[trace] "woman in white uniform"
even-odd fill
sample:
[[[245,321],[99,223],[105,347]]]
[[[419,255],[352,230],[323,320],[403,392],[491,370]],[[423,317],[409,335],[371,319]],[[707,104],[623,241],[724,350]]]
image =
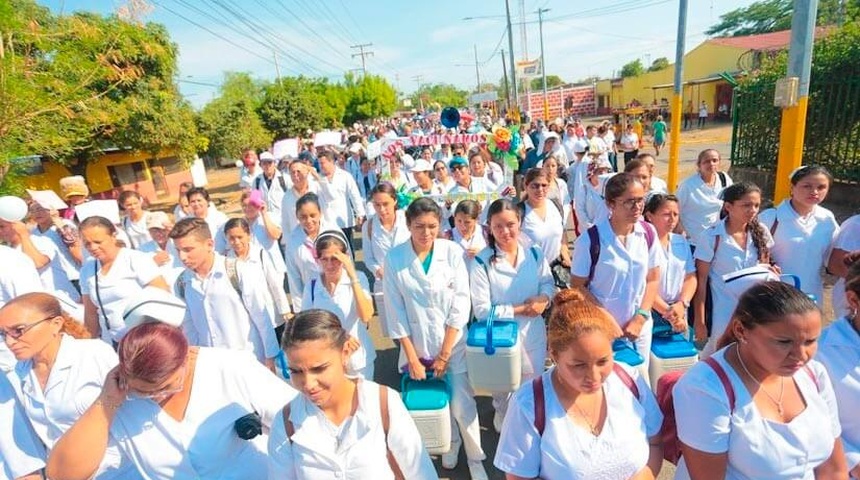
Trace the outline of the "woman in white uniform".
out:
[[[595,224],[609,217],[609,211],[603,195],[605,184],[612,175],[612,166],[604,156],[596,156],[582,162],[587,163],[584,184],[581,188],[580,199],[574,204],[581,233]]]
[[[677,199],[673,194],[657,193],[651,196],[645,207],[644,217],[654,226],[660,246],[666,260],[661,272],[659,292],[652,306],[652,313],[656,312],[662,320],[668,322],[676,332],[686,331],[688,325],[687,314],[696,290],[696,268],[689,244],[683,235],[673,233],[679,222],[679,208]]]
[[[384,261],[388,253],[393,247],[409,240],[409,232],[403,211],[396,209],[397,203],[397,193],[389,183],[379,183],[371,190],[370,197],[375,215],[370,216],[362,226],[362,246],[365,266],[375,277],[373,292],[379,322],[385,336],[388,336],[383,296]]]
[[[617,329],[611,314],[587,298],[586,291],[579,289],[566,289],[556,295],[549,325],[548,338],[550,353],[556,365],[532,381],[522,386],[514,396],[503,427],[494,463],[510,479],[536,478],[557,479],[654,479],[662,466],[662,450],[659,435],[663,417],[647,382],[633,369],[613,362],[612,343]]]
[[[823,282],[820,269],[827,264],[832,243],[839,230],[839,226],[832,212],[820,205],[825,200],[832,181],[832,175],[824,167],[812,166],[803,166],[791,174],[791,196],[776,207],[764,211],[759,214],[759,222],[770,231],[774,243],[771,252],[772,259],[778,264],[784,273],[797,275],[800,279],[801,289],[808,294],[814,295],[819,306],[823,305]]]
[[[283,233],[275,218],[269,212],[264,199],[251,192],[243,192],[241,198],[242,210],[250,230],[251,235],[255,243],[261,247],[267,258],[267,263],[281,275],[281,284],[283,284],[286,271],[285,261],[278,242],[281,238]]]
[[[368,330],[370,321],[373,315],[373,306],[369,291],[368,281],[364,273],[357,272],[347,246],[348,240],[339,229],[322,232],[317,238],[314,245],[320,270],[305,287],[302,302],[303,309],[323,309],[335,314],[346,331],[359,342],[358,348],[350,357],[347,370],[349,375],[372,380],[374,371],[374,363],[376,352]]]
[[[5,427],[0,430],[0,480],[43,480],[42,470],[45,464],[46,457],[44,447],[22,411],[14,390],[5,375],[0,375],[0,423]]]
[[[546,356],[546,330],[542,315],[555,292],[554,281],[547,261],[540,249],[535,246],[523,247],[519,242],[520,236],[521,210],[508,199],[499,199],[490,204],[488,215],[489,230],[488,239],[489,245],[475,257],[475,265],[471,266],[470,283],[474,316],[479,319],[485,319],[489,316],[491,308],[495,306],[495,316],[499,319],[515,319],[518,325],[518,341],[521,346],[522,360],[522,383],[542,373]],[[494,416],[494,428],[499,431],[506,414],[510,393],[493,394]]]
[[[860,418],[857,414],[857,408],[860,403],[860,317],[857,313],[860,308],[860,261],[853,263],[847,274],[845,292],[850,313],[831,323],[822,333],[816,358],[823,364],[832,379],[836,400],[839,407],[839,416],[842,432],[842,440],[848,467],[853,479],[860,479]]]
[[[294,229],[287,244],[285,255],[288,283],[294,312],[302,311],[302,297],[305,288],[313,276],[319,272],[319,267],[316,261],[316,253],[314,249],[314,242],[321,231],[329,229],[322,226],[323,219],[318,196],[312,192],[301,197],[296,203],[295,211],[300,228]]]
[[[83,480],[91,477],[109,442],[116,442],[125,460],[131,460],[142,477],[153,480],[212,478],[237,479],[261,479],[267,477],[266,436],[259,433],[271,429],[273,419],[282,406],[296,396],[296,392],[246,352],[216,348],[190,347],[180,327],[156,321],[145,321],[129,330],[119,343],[119,365],[109,372],[99,397],[57,443],[48,458],[47,475],[55,480]],[[149,308],[145,305],[136,305],[134,309]],[[179,313],[172,320],[183,318]]]
[[[451,414],[459,428],[452,429],[452,448],[442,459],[443,468],[455,468],[460,448],[464,443],[472,480],[479,480],[488,478],[482,463],[485,456],[480,444],[480,431],[474,394],[466,373],[464,329],[469,319],[470,303],[468,274],[460,248],[450,241],[437,238],[441,220],[441,210],[430,198],[418,198],[407,208],[406,217],[410,233],[410,241],[394,247],[386,258],[385,264],[384,289],[387,320],[391,337],[400,341],[399,370],[405,370],[413,380],[425,380],[428,369],[438,378],[444,378],[451,392]]]
[[[283,243],[286,245],[291,234],[295,230],[298,225],[298,221],[296,217],[296,204],[299,199],[307,193],[317,193],[318,189],[318,182],[308,175],[317,175],[316,171],[308,165],[300,161],[296,160],[291,162],[289,166],[289,175],[292,182],[292,187],[287,190],[282,199],[281,211],[282,219],[281,226],[283,230]]]
[[[149,254],[119,246],[116,236],[118,229],[105,217],[94,216],[84,220],[79,227],[85,248],[91,255],[82,266],[80,279],[85,325],[94,338],[101,338],[108,342],[117,342],[125,326],[122,321],[122,311],[127,302],[147,286],[153,286],[170,291],[156,264]]]
[[[597,300],[615,319],[624,336],[634,342],[637,350],[645,361],[643,369],[647,371],[650,354],[652,327],[651,309],[659,291],[660,273],[665,264],[665,258],[658,243],[652,226],[640,220],[645,202],[645,189],[634,176],[621,172],[608,180],[605,189],[606,204],[610,211],[610,217],[600,222],[578,237],[574,246],[574,256],[571,269],[571,286],[587,288]],[[599,247],[591,247],[594,235],[599,243]],[[596,258],[592,258],[592,253],[597,253]]]
[[[355,378],[347,375],[347,366],[351,353],[349,335],[332,312],[313,309],[301,312],[291,321],[285,333],[282,346],[289,360],[292,384],[301,394],[276,414],[268,441],[269,479],[327,478],[334,477],[387,480],[396,478],[395,471],[403,478],[427,480],[438,478],[415,425],[396,392],[367,378]]]
[[[526,172],[524,180],[525,192],[521,205],[522,211],[522,233],[527,240],[539,247],[550,264],[558,263],[566,268],[570,267],[570,253],[564,235],[563,217],[564,213],[562,205],[548,198],[550,180],[545,170],[534,168]]]
[[[457,204],[453,214],[454,227],[444,233],[443,238],[450,240],[462,248],[467,265],[469,265],[468,261],[473,258],[487,245],[483,227],[479,222],[479,217],[481,217],[482,209],[481,204],[474,200],[463,200]]]
[[[143,209],[143,199],[138,192],[130,190],[125,190],[118,196],[117,203],[125,214],[122,220],[122,226],[131,243],[128,247],[138,250],[140,246],[152,240],[147,227],[147,219],[150,213]]]
[[[559,176],[559,160],[555,155],[551,155],[544,160],[540,166],[544,171],[549,182],[549,189],[547,193],[547,199],[557,202],[562,205],[564,224],[566,225],[570,214],[571,202],[567,182]]]
[[[845,293],[845,280],[849,264],[856,260],[860,254],[860,215],[854,215],[843,222],[837,235],[833,242],[832,249],[828,262],[828,271],[839,278],[832,290],[832,299],[833,309],[836,316],[844,316],[850,313]]]
[[[694,245],[704,230],[718,222],[723,203],[719,195],[724,189],[732,184],[731,178],[725,173],[719,170],[721,160],[719,152],[713,149],[706,149],[699,153],[697,160],[697,173],[681,182],[676,191],[681,211],[681,224],[688,238]]]
[[[724,204],[722,221],[706,229],[697,241],[695,254],[697,277],[697,288],[694,300],[694,325],[696,340],[700,342],[708,341],[703,351],[704,356],[714,352],[716,343],[726,329],[736,304],[736,295],[731,294],[723,276],[759,264],[770,264],[770,249],[773,244],[769,231],[762,226],[757,218],[761,200],[761,189],[753,184],[742,182],[726,188],[721,194]],[[710,334],[706,325],[706,298],[709,289],[712,297]]]
[[[88,332],[83,326],[64,314],[57,299],[50,294],[38,292],[25,294],[14,299],[0,309],[0,326],[5,340],[18,362],[8,376],[17,395],[21,408],[41,441],[49,452],[61,437],[99,397],[107,373],[117,365],[117,355],[110,346],[99,340],[90,340]],[[121,465],[121,456],[115,444],[108,446],[96,477],[97,479],[136,478],[130,464]]]
[[[730,325],[716,346],[720,349],[706,361],[695,365],[675,384],[673,396],[678,436],[681,443],[682,458],[675,479],[745,479],[784,478],[812,480],[848,478],[840,433],[837,402],[828,372],[814,357],[821,331],[821,313],[815,303],[794,287],[777,280],[758,283],[742,294]]]

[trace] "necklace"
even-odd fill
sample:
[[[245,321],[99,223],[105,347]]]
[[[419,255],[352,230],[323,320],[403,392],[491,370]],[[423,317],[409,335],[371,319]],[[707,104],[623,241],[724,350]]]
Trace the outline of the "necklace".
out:
[[[577,415],[581,417],[586,422],[589,427],[590,432],[593,436],[598,437],[599,433],[596,422],[592,422],[592,416],[584,412],[574,401],[572,405],[576,411]],[[599,411],[596,419],[599,421]],[[600,407],[600,402],[598,402],[598,410]]]
[[[767,391],[759,380],[755,377],[754,377],[745,364],[739,352],[739,345],[736,345],[736,355],[741,366],[750,379],[754,381],[770,400],[777,406],[779,415],[782,417],[784,413],[783,403],[784,385],[784,377],[780,377],[780,389],[778,397],[776,399]]]

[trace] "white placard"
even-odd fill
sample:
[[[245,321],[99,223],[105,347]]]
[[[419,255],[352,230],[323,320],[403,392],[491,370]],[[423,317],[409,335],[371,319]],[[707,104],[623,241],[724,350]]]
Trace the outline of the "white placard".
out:
[[[371,143],[367,146],[367,157],[371,159],[375,158],[381,155],[383,142],[382,140],[378,140]]]
[[[325,146],[336,146],[341,144],[341,140],[342,136],[340,131],[323,131],[315,134],[314,139],[314,147]]]
[[[33,201],[34,201],[44,208],[50,210],[62,210],[68,208],[68,205],[52,190],[37,191],[28,189],[27,192]]]
[[[75,206],[75,211],[78,221],[81,222],[87,218],[95,216],[100,216],[106,218],[115,224],[120,224],[119,206],[116,200],[92,200]]]
[[[286,157],[289,157],[294,159],[298,157],[299,147],[298,139],[294,138],[280,140],[274,143],[272,150],[273,155],[275,159],[280,160]]]

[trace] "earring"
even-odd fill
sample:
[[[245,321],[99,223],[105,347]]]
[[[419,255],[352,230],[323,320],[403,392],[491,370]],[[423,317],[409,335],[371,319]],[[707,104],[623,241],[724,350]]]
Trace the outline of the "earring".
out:
[[[742,344],[747,344],[747,340],[744,338],[739,338],[738,341]]]

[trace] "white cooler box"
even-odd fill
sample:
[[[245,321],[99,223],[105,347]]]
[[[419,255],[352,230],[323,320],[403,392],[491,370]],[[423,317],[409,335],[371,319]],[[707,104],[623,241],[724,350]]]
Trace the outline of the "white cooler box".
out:
[[[692,367],[698,360],[698,351],[693,343],[689,341],[686,335],[682,333],[676,333],[669,335],[656,335],[652,337],[649,371],[652,389],[655,393],[660,376],[673,371],[685,371]]]
[[[518,324],[513,320],[494,320],[494,307],[487,321],[474,322],[469,328],[467,340],[466,353],[467,370],[470,383],[477,394],[482,395],[494,393],[505,393],[514,391],[520,386],[522,373],[521,345],[518,340]]]
[[[425,447],[430,455],[440,455],[449,451],[451,447],[451,418],[449,404],[450,397],[446,383],[440,379],[429,378],[423,381],[417,381],[410,379],[408,374],[404,374],[401,381],[401,393],[402,399],[419,432]]]

